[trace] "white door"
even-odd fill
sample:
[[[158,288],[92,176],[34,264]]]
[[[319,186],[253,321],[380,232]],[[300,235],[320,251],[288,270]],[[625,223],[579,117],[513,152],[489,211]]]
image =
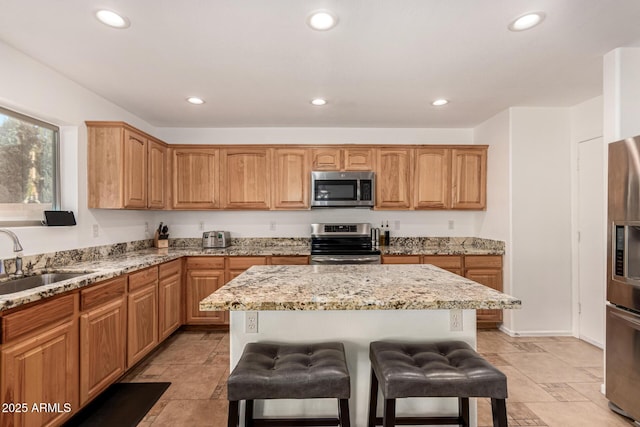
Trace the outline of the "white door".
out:
[[[593,344],[603,347],[604,343],[606,276],[606,205],[605,193],[606,179],[605,170],[606,166],[605,149],[602,137],[578,143],[578,191],[579,269],[579,337]]]

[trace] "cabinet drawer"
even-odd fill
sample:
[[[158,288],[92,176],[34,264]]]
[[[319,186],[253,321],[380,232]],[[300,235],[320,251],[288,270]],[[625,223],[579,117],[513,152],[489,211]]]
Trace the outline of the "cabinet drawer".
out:
[[[2,318],[2,343],[7,343],[16,338],[44,327],[51,326],[59,321],[70,320],[73,318],[77,302],[77,298],[78,292],[51,300],[14,313],[6,316]]]
[[[228,257],[228,263],[229,269],[233,270],[246,269],[254,265],[267,265],[267,257]]]
[[[382,264],[421,264],[421,255],[386,255],[382,257]]]
[[[127,276],[122,276],[90,287],[81,291],[80,310],[85,311],[121,297],[126,292]]]
[[[444,269],[453,268],[462,268],[462,256],[437,255],[425,255],[423,259],[423,263],[427,264],[431,264]]]
[[[309,264],[308,257],[306,256],[271,256],[271,265],[305,265]]]
[[[130,274],[129,277],[129,292],[140,288],[147,284],[151,283],[158,279],[158,268],[159,267],[155,266],[150,268]]]
[[[186,263],[187,269],[224,269],[224,257],[211,256],[209,257],[188,257]]]
[[[465,268],[502,268],[502,256],[498,255],[469,255],[465,257]]]
[[[181,269],[181,264],[182,262],[180,259],[172,261],[159,265],[159,276],[161,279],[167,277],[175,275],[180,273]]]

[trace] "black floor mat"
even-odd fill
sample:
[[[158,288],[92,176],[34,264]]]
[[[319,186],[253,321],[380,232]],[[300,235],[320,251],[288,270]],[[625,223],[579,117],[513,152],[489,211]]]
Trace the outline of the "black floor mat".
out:
[[[172,383],[166,382],[158,383],[115,383],[108,388],[100,395],[63,425],[65,427],[135,427],[144,417],[168,387]]]

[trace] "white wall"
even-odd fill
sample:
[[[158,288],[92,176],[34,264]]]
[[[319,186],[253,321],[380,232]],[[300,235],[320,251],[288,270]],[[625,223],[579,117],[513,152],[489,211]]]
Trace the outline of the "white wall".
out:
[[[477,219],[485,214],[481,212],[439,211],[375,211],[363,209],[321,209],[323,210],[278,212],[260,211],[238,212],[221,211],[185,212],[156,212],[155,221],[168,223],[173,235],[183,237],[199,237],[202,233],[199,223],[204,222],[203,230],[230,230],[233,237],[309,237],[311,223],[348,221],[357,222],[370,222],[376,226],[389,221],[392,236],[478,236]],[[405,144],[473,144],[473,129],[337,128],[158,128],[155,135],[171,144],[380,144],[388,145]],[[449,228],[449,220],[454,221],[454,229]],[[489,200],[493,190],[489,187]],[[397,220],[400,227],[395,227]]]
[[[505,110],[478,126],[474,130],[474,141],[478,144],[489,144],[487,179],[487,186],[490,190],[487,202],[487,211],[478,216],[479,222],[477,226],[479,236],[504,241],[505,245],[505,254],[503,258],[503,288],[505,293],[512,294],[511,267],[512,260],[511,247],[511,165],[510,110]],[[509,331],[512,327],[513,310],[503,310],[503,324]]]
[[[512,275],[512,293],[523,300],[523,309],[513,313],[513,330],[523,334],[551,333],[569,334],[572,328],[571,307],[571,176],[570,168],[571,154],[569,108],[511,108],[512,188]]]
[[[153,134],[153,128],[137,117],[100,97],[0,41],[0,105],[60,126],[61,132],[62,208],[74,211],[78,225],[74,227],[21,227],[12,229],[20,237],[26,255],[46,252],[141,239],[145,238],[144,222],[152,220],[152,214],[145,212],[121,211],[100,211],[87,209],[86,148],[86,133],[85,120],[122,120]],[[9,240],[0,236],[0,259],[13,256]],[[92,224],[99,224],[100,237],[92,238]]]

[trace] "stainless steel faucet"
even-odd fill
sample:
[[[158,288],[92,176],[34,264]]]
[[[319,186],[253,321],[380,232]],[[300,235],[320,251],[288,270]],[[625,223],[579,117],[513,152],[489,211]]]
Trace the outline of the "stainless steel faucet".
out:
[[[12,239],[13,243],[13,250],[16,255],[15,261],[16,267],[15,276],[23,276],[22,265],[22,254],[23,248],[16,234],[11,231],[7,229],[1,229],[0,227],[0,232],[8,235]],[[0,260],[0,275],[4,269],[4,262]]]

